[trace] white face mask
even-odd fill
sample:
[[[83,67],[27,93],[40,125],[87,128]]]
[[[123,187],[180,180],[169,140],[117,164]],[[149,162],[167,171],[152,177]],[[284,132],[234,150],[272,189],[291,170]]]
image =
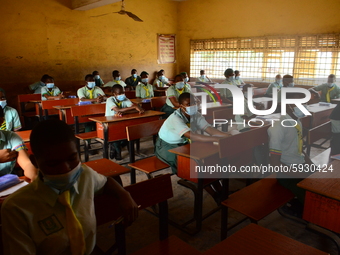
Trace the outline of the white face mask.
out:
[[[48,83],[47,82],[46,87],[50,89],[54,87],[54,83]]]
[[[203,80],[206,76],[207,75],[201,75],[201,77]]]
[[[120,75],[119,77],[115,77],[116,82],[117,81],[120,81],[121,79]]]
[[[193,106],[186,107],[186,113],[191,116],[194,115],[198,112],[198,106],[196,105],[191,105]]]
[[[328,87],[331,88],[334,86],[334,83],[328,83]]]
[[[100,76],[99,75],[95,75],[94,78],[95,79],[100,79]]]
[[[177,82],[175,86],[176,86],[177,89],[182,89],[184,86],[184,82]]]
[[[0,100],[0,105],[2,108],[3,109],[6,107],[7,103],[7,101],[5,100],[1,101]]]
[[[141,79],[142,83],[148,83],[148,78],[143,78]]]
[[[87,82],[87,87],[91,89],[94,88],[95,84],[95,82]]]

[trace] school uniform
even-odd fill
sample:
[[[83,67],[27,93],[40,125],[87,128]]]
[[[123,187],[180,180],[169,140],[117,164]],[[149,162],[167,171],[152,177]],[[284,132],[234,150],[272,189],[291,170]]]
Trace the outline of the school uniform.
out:
[[[330,103],[332,98],[333,99],[339,98],[340,91],[340,87],[339,87],[334,83],[333,82],[333,87],[329,87],[328,84],[329,83],[325,83],[314,87],[312,88],[316,91],[321,91],[321,97],[320,101],[322,102],[326,102]]]
[[[145,98],[155,97],[154,96],[153,86],[151,84],[147,84],[139,83],[136,88],[136,97]]]
[[[223,89],[219,89],[221,97],[224,97],[232,101],[233,99],[233,98],[232,94],[230,90],[225,88],[221,88]],[[234,85],[236,86],[237,84],[236,85],[234,78],[233,80],[227,79],[221,83],[223,84]]]
[[[41,90],[42,101],[48,100],[47,99],[44,95],[53,96],[57,96],[61,93],[60,89],[56,86],[54,86],[51,90],[51,91],[45,86],[46,87],[42,87]]]
[[[41,81],[37,82],[36,82],[30,85],[29,86],[30,90],[34,91],[34,94],[41,94],[41,88],[46,86],[45,83],[44,83]]]
[[[303,141],[302,130],[302,124],[298,119],[298,123],[297,127],[294,127],[295,122],[291,121],[285,121],[284,124],[293,127],[285,127],[281,125],[281,121],[289,119],[292,119],[288,114],[280,117],[280,121],[275,121],[273,127],[268,128],[270,154],[278,155],[280,156],[280,160],[283,165],[290,166],[293,164],[304,164],[305,162],[304,156],[302,152]],[[297,197],[302,204],[304,201],[305,191],[295,185],[303,179],[297,178],[292,178],[292,176],[281,172],[277,173],[278,182],[283,186],[291,190]],[[306,178],[308,174],[307,172]]]
[[[16,131],[22,128],[19,116],[17,110],[11,107],[7,106],[5,106],[4,111],[4,122],[1,124],[0,129],[0,130],[15,131]]]
[[[58,201],[59,191],[55,190],[44,184],[42,178],[38,178],[30,184],[24,187],[13,194],[4,201],[1,212],[4,247],[5,254],[47,254],[52,255],[71,254],[67,229],[65,210],[65,206]],[[96,243],[96,220],[93,200],[95,194],[101,192],[107,181],[106,177],[97,173],[86,165],[82,165],[82,173],[77,181],[70,190],[71,206],[83,229],[86,247],[85,254],[87,255],[91,253]]]
[[[189,121],[181,111],[181,109],[177,109],[173,114],[172,113],[163,124],[158,134],[158,137],[155,148],[155,155],[160,159],[171,166],[173,173],[177,173],[177,160],[176,155],[168,151],[169,150],[183,145],[189,143],[189,139],[184,136],[185,133],[189,131],[192,132],[203,131],[210,126],[202,115],[198,111],[195,115],[191,116]]]
[[[271,97],[273,92],[273,88],[277,88],[278,90],[282,90],[281,89],[283,85],[282,83],[274,82],[270,84],[267,89],[265,95],[269,96]]]
[[[243,80],[240,78],[236,79],[235,77],[234,82],[236,85],[241,85],[245,84]]]
[[[125,82],[127,86],[131,86],[133,89],[137,89],[136,88],[139,83],[140,81],[141,83],[141,78],[142,77],[138,76],[136,78],[132,76],[131,76],[127,78],[126,77]]]
[[[196,83],[200,82],[209,83],[212,81],[208,78],[206,77],[202,78],[201,76],[196,78]]]
[[[156,90],[158,86],[159,87],[165,87],[169,86],[169,83],[167,78],[163,79],[165,80],[159,80],[157,77],[154,81],[153,86],[154,86],[154,90]]]
[[[123,88],[123,90],[126,86],[125,82],[121,80],[118,81],[114,80],[112,81],[111,81],[105,84],[104,87],[112,87],[117,84],[122,86]]]
[[[19,151],[25,149],[27,149],[22,140],[16,133],[9,131],[2,130],[4,131],[0,131],[0,150],[7,149],[9,149],[13,151]],[[0,176],[11,173],[16,163],[16,160],[15,160],[8,162],[0,163]]]
[[[83,98],[90,99],[94,99],[98,98],[98,95],[105,96],[105,94],[101,88],[95,85],[93,89],[89,89],[86,85],[83,87],[78,89],[77,94],[77,95],[79,99]]]
[[[100,87],[104,85],[104,83],[102,79],[100,78],[98,79],[94,79],[95,83],[96,86]]]
[[[178,90],[175,85],[171,86],[167,89],[167,96],[165,105],[159,110],[166,113],[161,117],[164,119],[169,117],[176,109],[173,108],[174,106],[169,98],[174,97],[177,99],[177,102],[179,97],[182,93],[186,92],[191,93],[191,89],[190,89],[186,86],[184,86],[182,91]]]

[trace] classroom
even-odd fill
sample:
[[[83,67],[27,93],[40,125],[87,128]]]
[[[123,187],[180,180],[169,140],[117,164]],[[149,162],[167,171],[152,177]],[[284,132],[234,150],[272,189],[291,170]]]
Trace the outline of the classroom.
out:
[[[92,253],[86,238],[86,250],[83,254],[103,254],[116,240],[119,254],[294,254],[340,254],[340,222],[337,218],[340,202],[340,183],[338,179],[340,144],[340,111],[337,106],[340,100],[340,84],[335,78],[340,75],[340,20],[337,13],[340,4],[338,0],[232,1],[220,0],[13,0],[2,2],[0,54],[0,106],[18,111],[21,124],[14,123],[11,131],[16,131],[28,153],[22,160],[21,143],[15,144],[16,155],[9,152],[4,164],[16,161],[30,180],[31,169],[39,169],[31,157],[36,147],[29,142],[31,130],[53,115],[71,127],[77,139],[77,150],[81,150],[80,162],[104,176],[122,185],[125,191],[117,191],[126,196],[128,190],[138,207],[140,217],[124,232],[121,213],[113,208],[105,209],[106,201],[94,198],[96,208],[105,210],[97,215],[97,244]],[[281,85],[277,88],[278,99],[287,87],[302,88],[312,97],[304,103],[310,117],[298,112],[293,104],[287,104],[287,111],[291,118],[285,120],[278,109],[284,102],[272,100],[272,84],[281,79]],[[304,172],[299,166],[309,164],[308,157],[316,167],[313,171],[308,168],[313,177],[299,175],[289,183],[282,181],[288,178],[280,173],[240,173],[238,169],[265,169],[268,164],[290,165],[289,171]],[[163,136],[173,124],[168,121],[177,111],[187,123],[181,126],[190,136],[181,133],[175,147],[168,146],[165,153],[156,148],[162,143],[168,145]],[[28,86],[39,82],[46,73],[51,81],[63,93],[40,98],[22,99],[35,93]],[[122,82],[133,77],[133,68],[138,76],[137,84],[151,84],[154,90],[151,97],[147,86],[140,90],[146,100],[141,100],[132,87],[110,89],[117,73]],[[78,90],[95,81],[94,71],[98,71],[103,82],[100,93],[80,100],[84,105],[75,106],[80,97]],[[198,123],[217,124],[215,128],[201,126],[191,133],[189,108],[198,112],[189,101],[194,99],[196,105],[204,104],[203,120]],[[237,85],[244,100],[245,115],[233,114],[233,98],[228,89],[222,88],[223,83]],[[174,41],[174,49],[169,61],[163,59],[160,43],[161,38]],[[274,130],[274,122],[256,127],[249,125],[254,117],[255,126],[276,119],[295,123],[288,132],[283,126]],[[246,105],[249,100],[255,105],[251,109],[272,110],[273,114],[258,117]],[[124,106],[135,113],[125,113],[117,100],[123,93],[132,103]],[[297,144],[294,148],[285,145],[283,135],[294,136]],[[208,172],[215,167],[233,170],[230,175]],[[81,254],[73,251],[72,245],[65,253],[46,251],[40,254]],[[289,153],[295,151],[301,155],[309,155],[303,161]],[[39,220],[40,224],[60,222],[51,218]],[[167,90],[158,84],[158,80],[169,86]],[[4,124],[10,126],[4,110]],[[236,84],[237,70],[242,83]],[[15,254],[5,249],[0,254]],[[199,175],[193,169],[205,169]],[[293,100],[302,100],[301,96],[295,95]],[[99,183],[103,179],[92,177]],[[206,77],[209,82],[199,82]],[[7,200],[0,196],[0,203]],[[282,157],[286,147],[288,154]]]

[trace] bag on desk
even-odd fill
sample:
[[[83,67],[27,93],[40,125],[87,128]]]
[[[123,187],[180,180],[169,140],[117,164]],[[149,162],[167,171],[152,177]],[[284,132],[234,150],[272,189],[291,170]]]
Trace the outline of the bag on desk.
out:
[[[20,181],[19,177],[16,175],[10,174],[6,174],[8,175],[1,176],[0,179],[0,191],[2,191],[11,187],[19,183]]]
[[[93,103],[90,101],[79,101],[79,105],[88,105]]]

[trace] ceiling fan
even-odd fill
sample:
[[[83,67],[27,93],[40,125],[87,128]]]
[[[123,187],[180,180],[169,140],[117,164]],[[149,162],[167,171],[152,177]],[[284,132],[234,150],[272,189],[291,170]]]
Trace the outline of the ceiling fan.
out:
[[[143,22],[144,21],[139,18],[139,17],[132,13],[127,11],[125,11],[125,5],[124,0],[122,0],[121,10],[118,12],[114,12],[112,13],[117,13],[123,15],[127,15],[134,20],[139,22]]]

